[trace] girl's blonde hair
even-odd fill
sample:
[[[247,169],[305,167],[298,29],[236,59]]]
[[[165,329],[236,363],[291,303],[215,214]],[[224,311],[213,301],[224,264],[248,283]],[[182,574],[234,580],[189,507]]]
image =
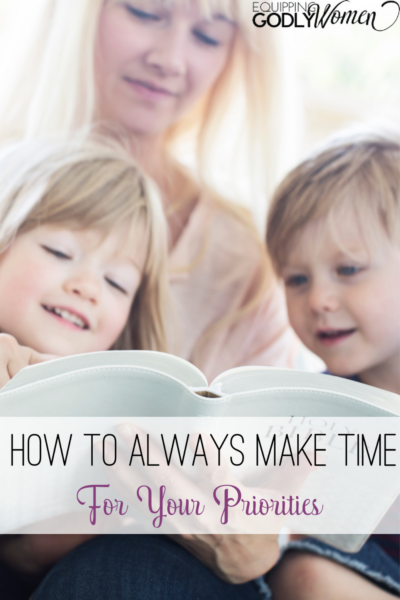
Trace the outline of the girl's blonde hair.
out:
[[[168,301],[166,266],[166,234],[162,207],[153,184],[142,173],[123,149],[96,142],[91,142],[75,139],[68,142],[57,142],[25,141],[3,148],[0,154],[0,252],[4,251],[18,234],[46,224],[75,229],[97,229],[106,235],[115,227],[123,227],[134,234],[136,248],[144,258],[141,283],[135,297],[127,324],[113,348],[167,351],[164,316]]]
[[[276,39],[278,32],[270,28],[259,29],[253,25],[252,1],[248,0],[196,0],[205,16],[220,11],[238,24],[238,33],[227,64],[218,81],[192,110],[166,132],[165,141],[169,153],[175,155],[191,140],[195,147],[197,177],[210,189],[215,189],[216,183],[224,172],[223,195],[233,201],[245,196],[249,208],[256,195],[258,204],[266,204],[266,190],[272,190],[278,166],[289,149],[283,147],[284,131],[289,135],[291,126],[287,101],[289,94],[283,98],[286,83],[284,55]],[[9,7],[0,37],[0,74],[2,85],[0,100],[0,139],[15,136],[39,137],[49,135],[65,135],[93,124],[96,110],[96,94],[94,72],[94,52],[98,19],[105,0],[8,0]],[[237,185],[230,186],[237,177]]]
[[[278,273],[282,270],[297,234],[309,223],[318,219],[325,219],[332,228],[336,238],[341,238],[338,229],[337,209],[353,210],[365,240],[370,250],[382,244],[382,233],[392,242],[400,247],[400,138],[395,134],[368,132],[361,132],[356,134],[340,136],[292,170],[281,183],[272,199],[267,228],[267,246],[275,268]],[[346,218],[346,211],[338,216]]]

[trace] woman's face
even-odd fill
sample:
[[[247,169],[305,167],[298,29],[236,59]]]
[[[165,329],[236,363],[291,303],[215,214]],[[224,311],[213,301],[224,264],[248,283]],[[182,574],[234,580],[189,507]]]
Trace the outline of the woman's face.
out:
[[[234,23],[216,12],[209,20],[202,15],[195,2],[165,4],[156,0],[131,0],[114,2],[110,0],[106,2],[101,12],[96,47],[96,76],[99,98],[98,103],[99,117],[103,120],[111,121],[136,134],[149,135],[158,135],[179,119],[215,82],[223,70],[231,50],[236,28]]]

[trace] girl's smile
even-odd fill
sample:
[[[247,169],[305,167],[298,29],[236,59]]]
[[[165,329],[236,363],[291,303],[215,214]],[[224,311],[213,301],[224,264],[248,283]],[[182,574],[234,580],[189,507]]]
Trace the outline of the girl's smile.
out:
[[[77,328],[83,330],[90,329],[90,325],[88,320],[85,316],[81,314],[76,311],[66,307],[53,307],[45,305],[42,305],[43,309],[47,312],[53,315],[58,319],[65,325],[71,327],[75,330]]]

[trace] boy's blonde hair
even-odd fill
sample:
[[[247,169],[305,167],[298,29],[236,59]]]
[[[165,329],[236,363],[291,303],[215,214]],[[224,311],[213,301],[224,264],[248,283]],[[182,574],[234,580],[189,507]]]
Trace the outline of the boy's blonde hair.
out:
[[[3,149],[0,153],[0,253],[5,250],[17,235],[38,226],[47,224],[76,229],[97,229],[106,235],[116,228],[124,226],[134,233],[144,259],[141,283],[136,294],[127,324],[113,348],[167,351],[164,314],[168,298],[166,274],[166,234],[162,207],[153,184],[142,173],[123,149],[100,143],[75,139],[68,142],[22,142]]]
[[[332,217],[335,211],[342,207],[352,210],[356,216],[362,233],[369,246],[382,239],[379,235],[385,234],[394,243],[400,246],[400,141],[395,137],[371,133],[362,133],[339,139],[303,162],[288,174],[276,191],[272,200],[267,227],[267,246],[276,271],[280,272],[286,261],[296,234],[310,222],[322,218],[332,223]]]

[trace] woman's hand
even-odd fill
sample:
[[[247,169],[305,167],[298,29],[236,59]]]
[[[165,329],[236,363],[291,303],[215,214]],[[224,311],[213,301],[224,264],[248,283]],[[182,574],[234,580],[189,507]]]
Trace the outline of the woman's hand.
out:
[[[27,366],[55,358],[55,356],[42,354],[28,347],[19,345],[16,339],[10,335],[2,333],[0,336],[0,388],[1,388],[22,369]]]
[[[278,560],[279,554],[277,527],[271,527],[271,533],[240,533],[245,529],[244,522],[247,518],[241,510],[230,517],[229,526],[225,526],[230,533],[207,533],[207,526],[203,517],[198,517],[192,512],[191,517],[192,528],[198,532],[187,534],[180,526],[183,522],[178,518],[168,516],[165,523],[168,535],[192,554],[219,577],[228,583],[239,584],[244,583],[264,574],[271,569]],[[243,495],[261,494],[264,490],[258,487],[246,487],[235,479],[227,463],[223,461],[220,468],[214,472],[210,464],[205,470],[207,477],[196,484],[172,465],[165,469],[159,468],[153,471],[145,470],[134,465],[129,466],[125,458],[106,471],[114,488],[120,492],[127,501],[131,498],[137,500],[137,482],[155,490],[165,484],[170,498],[198,498],[201,506],[207,504],[208,524],[215,518],[215,512],[221,509],[209,503],[210,492],[217,480],[219,484],[226,482],[232,483],[243,491]],[[133,438],[136,433],[145,434],[136,426],[126,424],[119,428],[119,433],[127,443],[128,447],[132,447]],[[162,464],[163,454],[157,446],[150,442],[149,453],[156,464]],[[283,469],[272,477],[274,485],[281,478],[286,479],[288,473]],[[304,480],[308,473],[302,473],[301,481],[295,483],[297,488]],[[144,517],[148,518],[148,511],[145,505],[143,511]],[[253,531],[260,531],[255,520]],[[183,526],[187,532],[188,515]],[[269,493],[276,497],[275,491],[269,488]],[[206,448],[208,457],[210,448]],[[281,523],[284,517],[279,517]],[[141,510],[142,504],[137,508]]]

